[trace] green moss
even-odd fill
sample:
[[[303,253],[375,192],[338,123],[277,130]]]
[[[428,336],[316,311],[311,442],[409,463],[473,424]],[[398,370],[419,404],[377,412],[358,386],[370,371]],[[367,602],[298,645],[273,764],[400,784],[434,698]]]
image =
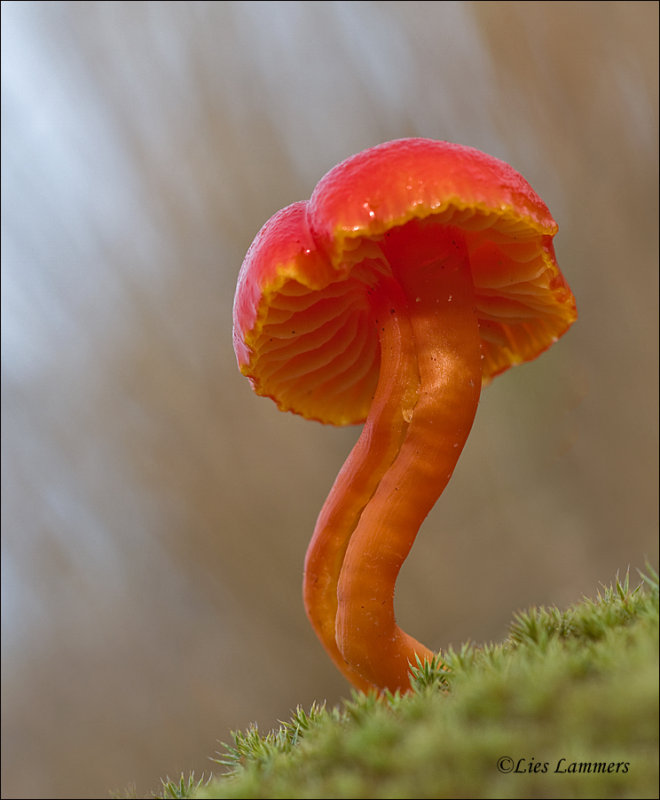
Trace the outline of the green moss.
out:
[[[340,708],[313,707],[308,714],[299,707],[290,722],[263,736],[255,728],[234,735],[234,744],[217,760],[228,771],[203,785],[193,781],[165,784],[163,796],[209,798],[657,798],[658,620],[658,583],[655,574],[632,591],[626,579],[565,611],[540,608],[516,615],[505,643],[480,647],[469,645],[442,654],[451,671],[446,672],[436,663],[415,668],[415,691],[405,696],[389,695],[382,699],[357,693]]]

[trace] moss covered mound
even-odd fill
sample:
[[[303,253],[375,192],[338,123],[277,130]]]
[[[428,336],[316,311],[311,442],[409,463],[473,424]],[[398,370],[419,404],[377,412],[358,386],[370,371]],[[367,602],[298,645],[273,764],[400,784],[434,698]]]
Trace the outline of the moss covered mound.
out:
[[[226,772],[207,781],[184,780],[163,783],[161,797],[236,798],[642,798],[658,797],[658,585],[655,573],[631,590],[627,577],[563,612],[555,608],[536,608],[515,617],[506,642],[479,647],[471,645],[441,654],[450,671],[429,663],[415,670],[415,692],[381,698],[357,693],[340,708],[313,707],[308,713],[298,707],[290,722],[263,736],[255,728],[234,735],[234,744],[216,759]]]

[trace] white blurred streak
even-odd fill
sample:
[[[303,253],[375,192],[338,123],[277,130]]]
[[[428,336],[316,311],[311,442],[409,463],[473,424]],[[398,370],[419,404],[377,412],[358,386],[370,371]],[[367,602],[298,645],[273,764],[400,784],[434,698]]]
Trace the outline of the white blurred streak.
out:
[[[140,402],[131,407],[107,364],[140,315],[152,315],[168,347],[190,363],[195,359],[194,342],[186,348],[186,314],[177,323],[176,335],[163,315],[169,283],[183,265],[167,251],[173,232],[169,226],[182,220],[198,233],[201,248],[209,248],[205,225],[217,225],[225,232],[240,225],[260,189],[260,170],[270,160],[269,147],[276,147],[305,192],[319,176],[319,157],[329,166],[351,152],[386,137],[386,131],[415,117],[415,71],[410,42],[382,6],[365,3],[312,4],[307,3],[169,4],[168,14],[158,13],[158,5],[100,3],[89,9],[67,4],[9,4],[3,15],[3,228],[3,378],[7,402],[28,398],[20,441],[6,443],[18,469],[27,443],[45,452],[27,457],[22,470],[29,473],[54,524],[50,533],[74,560],[74,569],[96,571],[114,581],[118,546],[135,548],[121,531],[151,528],[131,478],[124,478],[123,455],[89,414],[99,394],[112,392],[122,414],[141,415]],[[463,5],[451,2],[440,50],[445,67],[438,76],[437,96],[447,107],[446,120],[465,118],[466,107],[450,107],[460,96],[448,90],[459,69],[474,70],[475,34]],[[96,485],[123,502],[111,519],[86,507]],[[70,423],[80,429],[73,472],[58,470],[57,461],[71,436]],[[220,285],[231,291],[236,263],[219,271]],[[469,107],[484,116],[485,96],[474,98]],[[240,101],[217,105],[223,93]],[[224,135],[232,158],[221,157]],[[47,411],[29,403],[42,401],[48,393]],[[9,534],[8,547],[26,547]],[[242,178],[237,180],[233,156],[237,156]],[[487,92],[484,66],[478,85]],[[271,140],[264,148],[264,132],[271,129]],[[351,121],[363,118],[362,130]],[[447,138],[455,132],[447,121]]]

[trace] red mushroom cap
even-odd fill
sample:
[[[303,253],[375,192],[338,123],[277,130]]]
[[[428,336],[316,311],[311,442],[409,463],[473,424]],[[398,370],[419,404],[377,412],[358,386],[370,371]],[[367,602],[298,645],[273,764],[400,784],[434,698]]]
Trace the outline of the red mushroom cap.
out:
[[[482,375],[485,382],[512,366],[535,358],[564,334],[577,317],[575,300],[556,263],[552,239],[558,228],[546,206],[522,176],[505,163],[470,147],[426,139],[403,139],[385,143],[358,154],[337,165],[320,180],[309,201],[296,203],[275,214],[263,227],[250,247],[240,271],[234,305],[234,344],[239,366],[258,394],[271,397],[282,410],[290,410],[312,419],[335,424],[359,423],[365,420],[378,378],[379,346],[369,301],[369,291],[382,269],[384,240],[387,233],[408,226],[408,232],[399,240],[413,259],[416,230],[429,224],[460,228],[465,238],[471,267],[482,348]]]

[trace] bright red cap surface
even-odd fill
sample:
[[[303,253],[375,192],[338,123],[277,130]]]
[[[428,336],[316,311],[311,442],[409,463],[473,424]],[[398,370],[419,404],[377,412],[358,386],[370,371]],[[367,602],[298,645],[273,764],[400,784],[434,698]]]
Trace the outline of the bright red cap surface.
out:
[[[456,226],[465,235],[474,284],[483,358],[482,371],[484,382],[516,364],[535,358],[557,340],[577,318],[574,298],[556,263],[552,239],[558,228],[544,203],[521,176],[506,163],[472,148],[428,139],[402,139],[375,146],[338,164],[319,181],[309,201],[296,203],[278,212],[265,224],[250,247],[240,271],[234,304],[234,345],[241,372],[249,378],[256,393],[271,397],[280,407],[323,422],[349,424],[365,420],[377,381],[379,366],[379,341],[372,319],[367,290],[376,281],[383,254],[379,244],[390,229],[419,223]]]

